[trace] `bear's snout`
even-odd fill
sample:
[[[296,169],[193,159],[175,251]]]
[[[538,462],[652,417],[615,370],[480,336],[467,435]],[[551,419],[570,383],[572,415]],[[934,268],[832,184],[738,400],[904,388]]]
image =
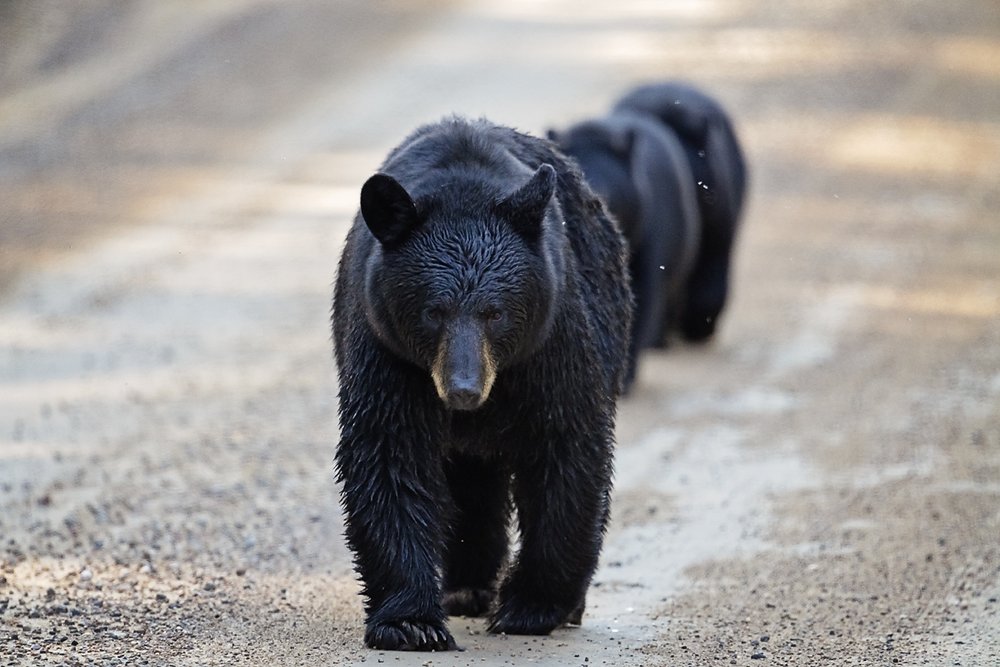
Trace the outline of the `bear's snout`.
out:
[[[445,401],[449,408],[453,410],[472,410],[477,408],[481,405],[483,397],[481,392],[475,386],[455,386],[449,389]]]
[[[480,407],[487,400],[495,378],[496,371],[489,344],[480,328],[471,323],[457,322],[447,328],[440,342],[437,356],[430,372],[438,395],[450,410],[473,410]]]

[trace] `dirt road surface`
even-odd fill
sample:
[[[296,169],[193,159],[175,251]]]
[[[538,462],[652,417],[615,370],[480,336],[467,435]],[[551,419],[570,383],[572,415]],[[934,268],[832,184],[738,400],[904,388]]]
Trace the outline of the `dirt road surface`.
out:
[[[406,3],[208,0],[195,11],[178,3],[58,3],[53,0],[0,6],[0,511],[0,665],[943,665],[1000,665],[1000,6],[993,0],[963,2],[834,0],[788,3],[711,0],[593,3],[526,0]],[[362,183],[387,150],[416,125],[451,112],[480,115],[535,133],[601,111],[631,83],[668,77],[688,78],[718,96],[733,113],[753,170],[750,204],[739,241],[734,296],[717,341],[704,348],[676,347],[646,358],[636,392],[621,404],[614,517],[583,625],[541,638],[487,636],[480,620],[451,619],[463,653],[410,655],[363,650],[361,608],[332,481],[336,396],[327,320],[336,259]]]

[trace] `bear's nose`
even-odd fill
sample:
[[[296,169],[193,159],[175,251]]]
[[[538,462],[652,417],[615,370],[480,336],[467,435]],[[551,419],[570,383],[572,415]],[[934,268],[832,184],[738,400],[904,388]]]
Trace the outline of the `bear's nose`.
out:
[[[457,410],[472,410],[479,407],[481,402],[481,392],[469,386],[463,387],[455,387],[450,389],[447,394],[447,402],[450,409]]]

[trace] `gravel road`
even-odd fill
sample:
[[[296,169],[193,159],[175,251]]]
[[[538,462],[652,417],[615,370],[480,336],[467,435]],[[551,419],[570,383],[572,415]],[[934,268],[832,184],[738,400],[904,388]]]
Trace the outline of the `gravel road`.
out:
[[[1000,665],[1000,6],[994,1],[834,0],[794,3],[706,0],[663,3],[489,0],[370,3],[355,1],[205,0],[196,11],[179,3],[38,0],[0,5],[0,478],[0,665],[819,665]],[[614,517],[583,625],[540,638],[488,636],[480,620],[451,619],[462,654],[393,654],[361,648],[362,612],[332,480],[336,394],[328,325],[332,277],[360,184],[414,125],[457,111],[537,132],[597,113],[635,82],[669,77],[697,82],[732,110],[753,170],[749,208],[739,240],[734,295],[717,340],[707,347],[677,346],[646,357],[635,392],[620,405]]]

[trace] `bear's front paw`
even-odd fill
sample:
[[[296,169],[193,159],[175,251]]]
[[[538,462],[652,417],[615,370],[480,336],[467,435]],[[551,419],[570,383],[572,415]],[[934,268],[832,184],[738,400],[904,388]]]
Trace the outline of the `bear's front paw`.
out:
[[[452,636],[444,626],[421,621],[398,620],[372,624],[367,627],[364,639],[366,645],[372,649],[414,651],[432,651],[459,650]]]
[[[444,592],[443,606],[448,615],[453,616],[478,617],[483,616],[489,609],[494,597],[493,591],[487,589],[471,588],[460,588]]]
[[[561,606],[540,604],[528,601],[520,601],[514,598],[510,598],[500,604],[489,625],[488,630],[493,633],[500,633],[526,635],[545,635],[566,622],[572,611]]]

